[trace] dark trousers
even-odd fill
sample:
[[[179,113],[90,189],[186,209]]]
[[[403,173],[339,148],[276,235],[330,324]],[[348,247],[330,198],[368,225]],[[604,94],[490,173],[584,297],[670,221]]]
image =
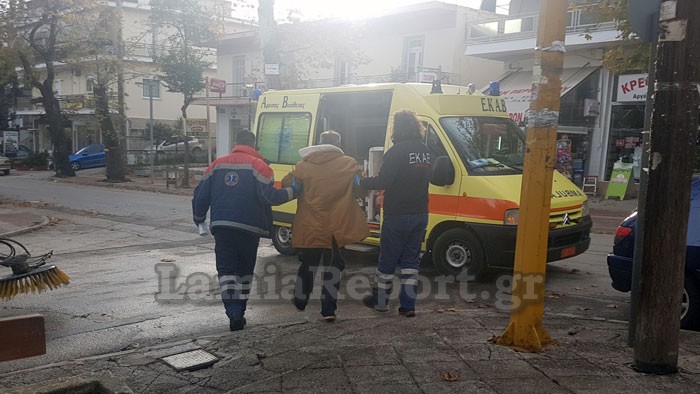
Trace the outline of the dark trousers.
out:
[[[294,297],[297,299],[297,303],[304,306],[308,303],[309,297],[313,290],[314,280],[315,275],[319,268],[323,268],[323,285],[321,297],[321,302],[322,308],[320,313],[324,316],[329,316],[334,315],[337,308],[337,297],[340,285],[342,272],[345,267],[345,262],[340,250],[334,238],[331,249],[315,248],[300,248],[299,260],[301,261],[296,280]]]
[[[240,230],[219,227],[214,230],[216,263],[221,291],[221,296],[227,315],[230,319],[243,318],[251,288],[260,237]]]
[[[401,290],[399,296],[400,304],[402,309],[414,309],[417,289],[421,244],[423,240],[428,222],[428,213],[410,214],[385,216],[382,223],[380,245],[380,252],[377,271],[376,287],[377,305],[381,308],[386,307],[393,285],[394,273],[397,267],[401,268],[400,273]]]

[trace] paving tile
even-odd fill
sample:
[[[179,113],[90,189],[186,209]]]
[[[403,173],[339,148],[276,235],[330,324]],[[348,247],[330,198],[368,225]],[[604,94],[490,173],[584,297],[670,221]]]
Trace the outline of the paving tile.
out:
[[[425,393],[462,394],[495,394],[498,392],[495,391],[485,383],[480,381],[464,381],[446,382],[437,382],[421,384],[420,389]]]
[[[282,388],[285,390],[299,388],[315,388],[322,387],[330,391],[337,389],[350,388],[350,384],[345,375],[345,371],[341,368],[330,368],[326,369],[306,369],[289,373],[282,376]]]
[[[491,343],[479,343],[475,344],[471,343],[462,347],[457,351],[460,357],[465,360],[509,360],[521,358],[518,352],[508,347],[498,345]]]
[[[379,366],[363,366],[347,367],[346,372],[353,386],[371,382],[378,386],[383,386],[397,384],[405,384],[408,382],[413,382],[412,378],[408,371],[403,366],[397,365],[383,365]]]
[[[444,362],[428,362],[426,363],[405,363],[404,366],[409,372],[415,381],[420,384],[424,383],[439,382],[445,381],[442,375],[445,373],[449,373],[453,377],[466,381],[471,380],[478,380],[479,378],[472,368],[463,362],[446,363]]]
[[[502,379],[525,378],[531,378],[535,379],[543,377],[542,373],[538,371],[531,365],[529,363],[522,360],[497,361],[497,362],[482,360],[478,360],[474,361],[469,361],[468,364],[483,380],[490,379]]]
[[[423,394],[420,388],[413,384],[382,384],[366,382],[367,383],[361,383],[353,386],[353,392],[357,394],[374,394],[378,393],[385,394]]]
[[[522,394],[570,394],[571,392],[555,383],[552,380],[541,377],[539,378],[516,378],[494,379],[493,380],[487,379],[484,382],[490,389],[499,394],[511,394],[515,393]]]
[[[566,376],[611,376],[608,372],[591,363],[586,360],[577,359],[562,361],[563,360],[543,359],[539,359],[535,360],[528,360],[529,363],[550,378],[554,378]]]
[[[399,356],[393,346],[385,345],[381,345],[379,346],[369,346],[355,349],[347,352],[342,355],[343,362],[345,366],[387,365],[397,365],[401,363]]]

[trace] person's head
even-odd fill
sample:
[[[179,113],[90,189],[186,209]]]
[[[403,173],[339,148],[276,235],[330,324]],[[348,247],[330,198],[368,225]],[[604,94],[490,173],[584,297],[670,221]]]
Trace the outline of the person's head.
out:
[[[239,131],[236,135],[235,141],[235,145],[243,145],[251,147],[255,147],[255,135],[251,132],[247,130],[241,130],[243,131]]]
[[[320,144],[328,144],[333,145],[337,147],[340,147],[341,141],[341,135],[333,130],[329,130],[322,133],[321,132],[320,139]]]
[[[413,111],[407,110],[400,110],[394,114],[394,120],[392,132],[392,141],[396,143],[398,142],[410,140],[422,140],[425,128],[418,119]]]

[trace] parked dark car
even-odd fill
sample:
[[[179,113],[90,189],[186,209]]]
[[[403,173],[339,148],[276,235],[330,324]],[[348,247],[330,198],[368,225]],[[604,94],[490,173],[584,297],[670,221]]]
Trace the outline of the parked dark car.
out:
[[[70,166],[76,171],[84,168],[88,168],[104,166],[106,165],[106,158],[103,144],[91,144],[81,149],[69,156]]]
[[[684,288],[682,304],[681,327],[687,329],[700,330],[700,177],[695,176],[691,184],[691,204],[689,218],[686,254]],[[626,292],[631,291],[632,264],[637,216],[636,210],[620,224],[616,231],[614,240],[613,253],[608,255],[607,260],[610,276],[612,280],[612,287],[619,291]]]

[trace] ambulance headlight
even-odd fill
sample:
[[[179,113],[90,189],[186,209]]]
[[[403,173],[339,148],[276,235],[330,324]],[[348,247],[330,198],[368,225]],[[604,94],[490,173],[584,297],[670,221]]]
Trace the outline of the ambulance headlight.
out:
[[[582,209],[582,216],[586,216],[590,215],[589,206],[589,201],[587,200],[583,202]]]
[[[519,209],[508,209],[510,210],[506,210],[504,217],[504,224],[507,225],[518,225],[519,213]]]

